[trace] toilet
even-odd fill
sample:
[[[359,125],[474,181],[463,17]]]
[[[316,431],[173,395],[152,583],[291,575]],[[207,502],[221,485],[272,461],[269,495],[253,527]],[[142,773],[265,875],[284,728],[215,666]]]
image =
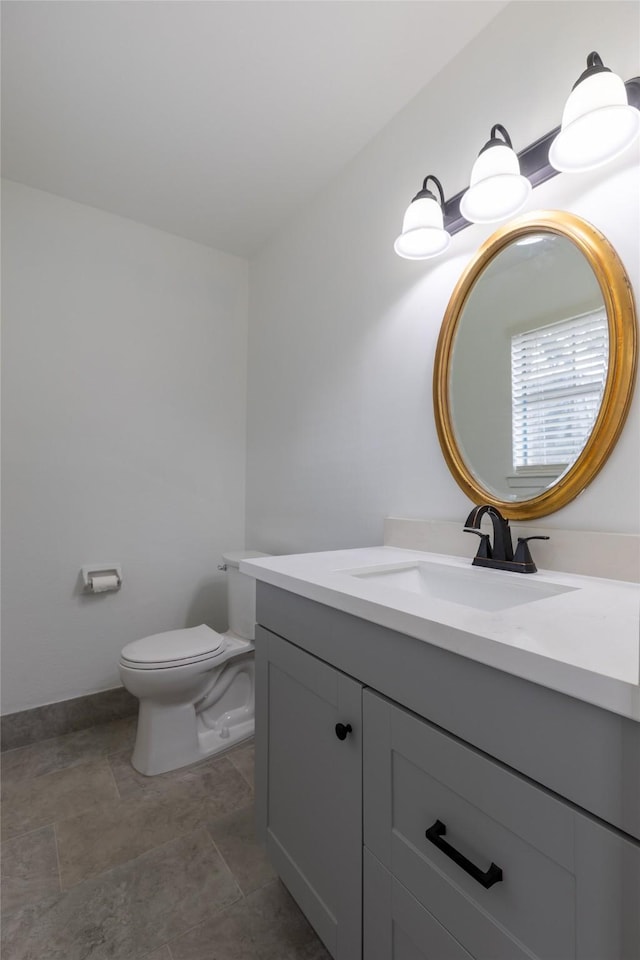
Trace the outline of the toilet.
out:
[[[221,569],[227,569],[228,630],[221,635],[206,625],[164,632],[133,641],[123,648],[118,665],[123,685],[140,700],[136,740],[132,758],[132,766],[144,775],[151,776],[188,765],[227,749],[233,744],[251,737],[254,731],[254,674],[255,580],[239,572],[239,560],[267,556],[257,551],[235,551],[223,555],[224,565]]]

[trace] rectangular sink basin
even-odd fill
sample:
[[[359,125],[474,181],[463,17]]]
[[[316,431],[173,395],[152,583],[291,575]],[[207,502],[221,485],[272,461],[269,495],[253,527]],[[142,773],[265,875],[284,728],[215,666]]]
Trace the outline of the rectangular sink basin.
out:
[[[498,611],[560,595],[578,588],[536,580],[534,575],[511,574],[472,567],[463,568],[426,561],[420,561],[365,568],[345,572],[358,579],[372,584],[396,589],[485,611]]]

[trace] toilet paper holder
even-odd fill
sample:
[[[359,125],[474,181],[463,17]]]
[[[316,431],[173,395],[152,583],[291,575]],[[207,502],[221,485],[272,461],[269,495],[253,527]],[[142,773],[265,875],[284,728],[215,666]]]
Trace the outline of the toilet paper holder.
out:
[[[98,593],[119,590],[122,584],[122,567],[118,564],[101,564],[95,563],[82,566],[81,570],[85,593]]]

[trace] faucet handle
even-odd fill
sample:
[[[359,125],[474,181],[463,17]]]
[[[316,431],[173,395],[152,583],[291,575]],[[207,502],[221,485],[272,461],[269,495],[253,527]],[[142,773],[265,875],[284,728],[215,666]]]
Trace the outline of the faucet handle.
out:
[[[490,559],[492,557],[492,553],[489,534],[483,533],[481,530],[468,527],[463,528],[463,532],[472,533],[480,537],[480,543],[476,554],[476,558]]]
[[[550,536],[539,535],[524,538],[518,537],[514,559],[514,563],[521,566],[521,572],[528,573],[533,573],[537,571],[537,568],[529,550],[528,543],[531,540],[549,540]]]

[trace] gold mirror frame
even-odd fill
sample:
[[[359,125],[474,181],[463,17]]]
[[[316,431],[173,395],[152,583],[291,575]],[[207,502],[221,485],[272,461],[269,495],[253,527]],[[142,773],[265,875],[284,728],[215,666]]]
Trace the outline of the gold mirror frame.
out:
[[[473,502],[497,506],[509,519],[535,519],[559,510],[581,493],[602,468],[616,443],[628,413],[633,392],[637,362],[637,330],[634,300],[630,282],[621,261],[606,237],[590,224],[576,215],[561,211],[538,211],[521,217],[500,228],[482,245],[457,282],[446,310],[436,349],[433,385],[434,412],[438,436],[444,457],[456,482]],[[470,293],[486,266],[509,244],[518,238],[533,233],[547,232],[565,237],[572,241],[586,258],[598,281],[608,317],[609,347],[608,371],[600,410],[590,436],[581,453],[567,471],[553,486],[529,500],[515,501],[501,500],[484,488],[465,463],[454,435],[449,398],[449,374],[452,351],[459,320]]]

